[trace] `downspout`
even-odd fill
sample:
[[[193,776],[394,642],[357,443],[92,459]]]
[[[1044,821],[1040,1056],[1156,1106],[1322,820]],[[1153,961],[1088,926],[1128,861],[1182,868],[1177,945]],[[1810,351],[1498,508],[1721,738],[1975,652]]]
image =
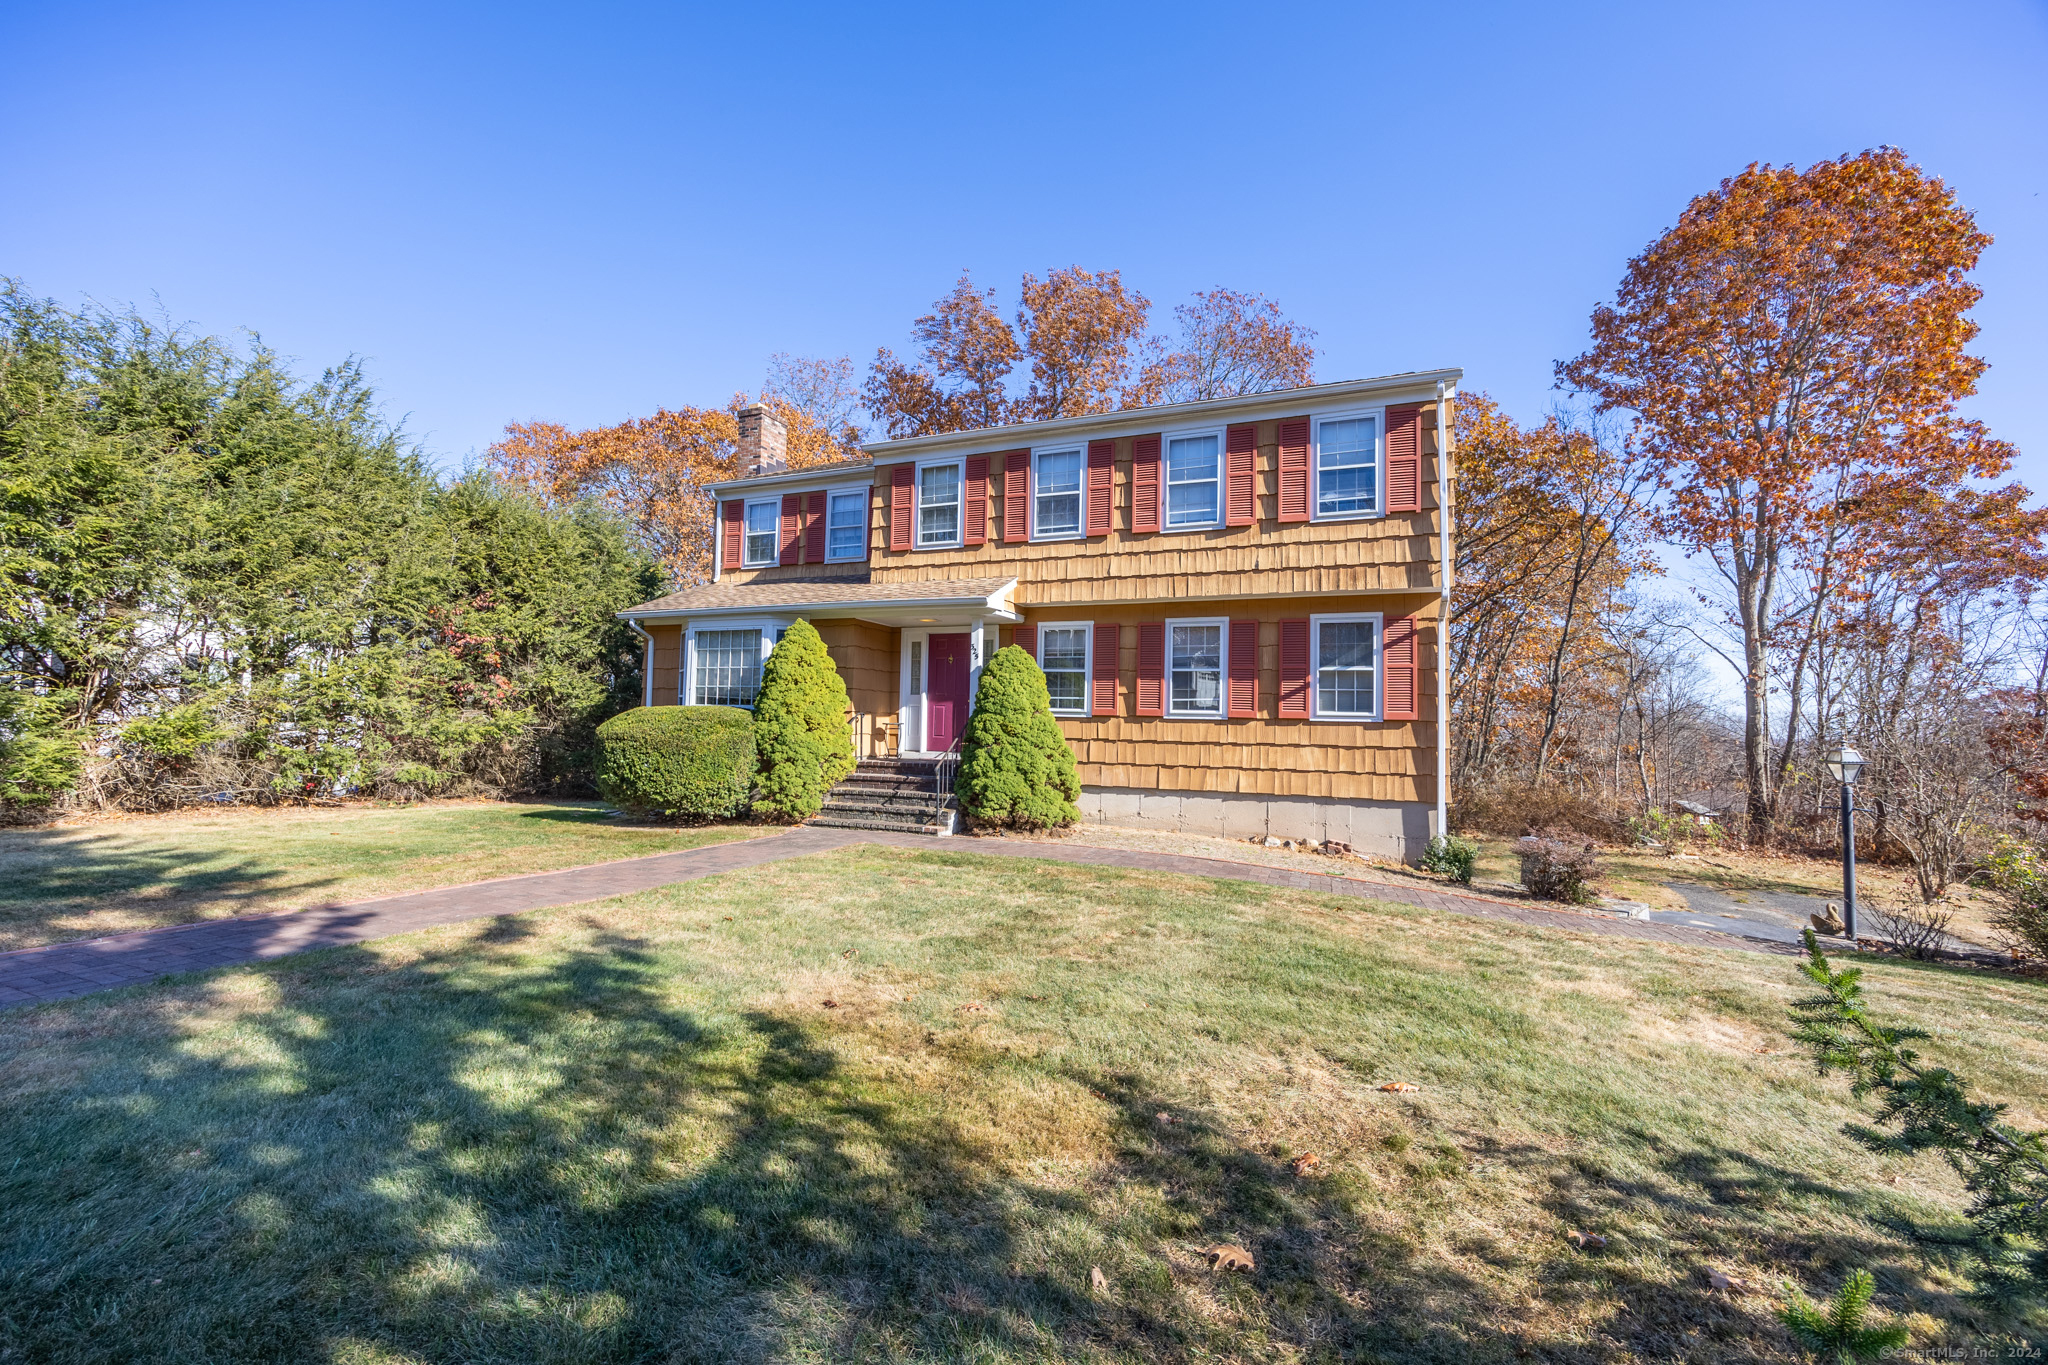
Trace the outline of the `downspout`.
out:
[[[1440,589],[1436,668],[1437,712],[1436,801],[1435,821],[1437,834],[1448,838],[1448,813],[1449,623],[1452,599],[1452,449],[1450,429],[1446,419],[1447,402],[1456,394],[1454,386],[1437,383],[1436,419],[1439,460],[1438,472]]]
[[[652,656],[655,643],[652,636],[641,627],[636,619],[628,617],[626,621],[629,627],[645,642],[643,656],[643,706],[651,706],[652,670]]]

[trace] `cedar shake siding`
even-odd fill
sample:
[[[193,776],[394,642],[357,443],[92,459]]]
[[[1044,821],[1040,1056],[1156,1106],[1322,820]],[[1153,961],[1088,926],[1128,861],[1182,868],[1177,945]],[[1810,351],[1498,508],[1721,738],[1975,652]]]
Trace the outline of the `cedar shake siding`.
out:
[[[629,610],[650,636],[650,700],[672,705],[691,670],[696,632],[777,628],[802,616],[817,626],[848,687],[858,752],[930,754],[958,727],[936,701],[956,683],[928,676],[935,648],[957,659],[964,632],[975,671],[993,649],[1015,642],[1061,675],[1060,725],[1078,759],[1087,818],[1212,832],[1345,839],[1364,851],[1413,858],[1432,831],[1438,805],[1441,571],[1449,512],[1438,420],[1447,428],[1458,371],[1434,372],[874,444],[860,460],[798,471],[774,470],[715,486],[714,581]],[[1175,700],[1168,621],[1220,624],[1215,636],[1181,636],[1183,693]],[[1214,525],[1174,528],[1175,509],[1213,506]],[[1174,714],[1212,683],[1220,715]],[[1056,646],[1070,653],[1046,661],[1043,630],[1066,627]],[[1213,437],[1213,493],[1202,454],[1186,442]],[[1224,657],[1187,662],[1207,637]],[[942,527],[946,544],[918,549],[924,532]]]

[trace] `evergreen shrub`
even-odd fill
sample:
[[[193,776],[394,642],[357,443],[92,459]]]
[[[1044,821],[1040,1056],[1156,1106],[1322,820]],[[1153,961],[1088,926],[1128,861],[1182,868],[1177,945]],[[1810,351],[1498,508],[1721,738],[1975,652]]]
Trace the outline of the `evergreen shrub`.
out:
[[[724,819],[745,811],[756,774],[755,722],[747,710],[729,707],[663,706],[635,708],[612,717],[597,728],[596,782],[605,799],[629,811],[685,819]]]
[[[855,768],[849,721],[850,703],[845,686],[817,630],[801,618],[788,629],[766,661],[755,709],[755,739],[760,769],[755,807],[795,822],[818,813],[826,793]]]
[[[1076,803],[1080,788],[1074,757],[1051,711],[1044,674],[1028,653],[1013,645],[998,650],[983,669],[972,714],[965,728],[956,790],[963,812],[980,824],[1032,830],[1071,824],[1080,818]]]

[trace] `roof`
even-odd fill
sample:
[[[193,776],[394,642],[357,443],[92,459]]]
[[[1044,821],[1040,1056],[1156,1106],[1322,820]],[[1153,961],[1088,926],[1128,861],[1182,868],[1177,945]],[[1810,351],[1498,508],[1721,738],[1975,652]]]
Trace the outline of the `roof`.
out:
[[[1412,401],[1434,396],[1439,385],[1454,391],[1464,375],[1460,368],[1448,368],[1337,382],[1195,402],[1137,408],[870,443],[863,447],[864,459],[706,485],[714,494],[731,488],[765,486],[815,480],[871,469],[875,464],[955,450],[1022,448],[1045,441],[1101,432],[1142,432],[1145,428],[1193,422],[1225,414],[1256,414],[1261,417],[1293,416],[1305,406],[1353,400]]]
[[[1015,577],[874,583],[864,578],[790,580],[744,583],[714,583],[686,589],[624,610],[621,617],[721,614],[785,611],[805,607],[822,607],[849,614],[861,607],[902,608],[916,606],[945,607],[990,606],[992,599],[1016,585]]]
[[[834,479],[871,471],[874,463],[868,458],[836,460],[792,470],[785,470],[770,474],[724,480],[703,486],[713,492],[735,486],[759,487],[795,483],[829,482]]]

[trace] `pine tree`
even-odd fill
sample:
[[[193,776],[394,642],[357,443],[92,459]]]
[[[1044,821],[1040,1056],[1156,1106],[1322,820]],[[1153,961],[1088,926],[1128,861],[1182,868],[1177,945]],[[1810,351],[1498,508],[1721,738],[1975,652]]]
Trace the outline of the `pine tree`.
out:
[[[816,815],[828,790],[853,770],[855,763],[848,721],[850,705],[846,688],[818,632],[808,621],[799,619],[785,633],[765,663],[755,710],[756,744],[761,772],[754,806],[795,822]]]
[[[1797,1293],[1781,1312],[1781,1319],[1801,1346],[1820,1359],[1847,1365],[1884,1358],[1907,1341],[1909,1329],[1900,1322],[1881,1327],[1865,1326],[1865,1318],[1876,1288],[1874,1277],[1865,1269],[1853,1270],[1831,1303],[1824,1308]]]
[[[1028,653],[1013,645],[999,650],[983,669],[974,708],[962,737],[962,760],[956,788],[963,811],[980,823],[1026,829],[1070,825],[1080,817],[1076,802],[1080,788],[1074,757],[1051,711],[1045,676]]]

